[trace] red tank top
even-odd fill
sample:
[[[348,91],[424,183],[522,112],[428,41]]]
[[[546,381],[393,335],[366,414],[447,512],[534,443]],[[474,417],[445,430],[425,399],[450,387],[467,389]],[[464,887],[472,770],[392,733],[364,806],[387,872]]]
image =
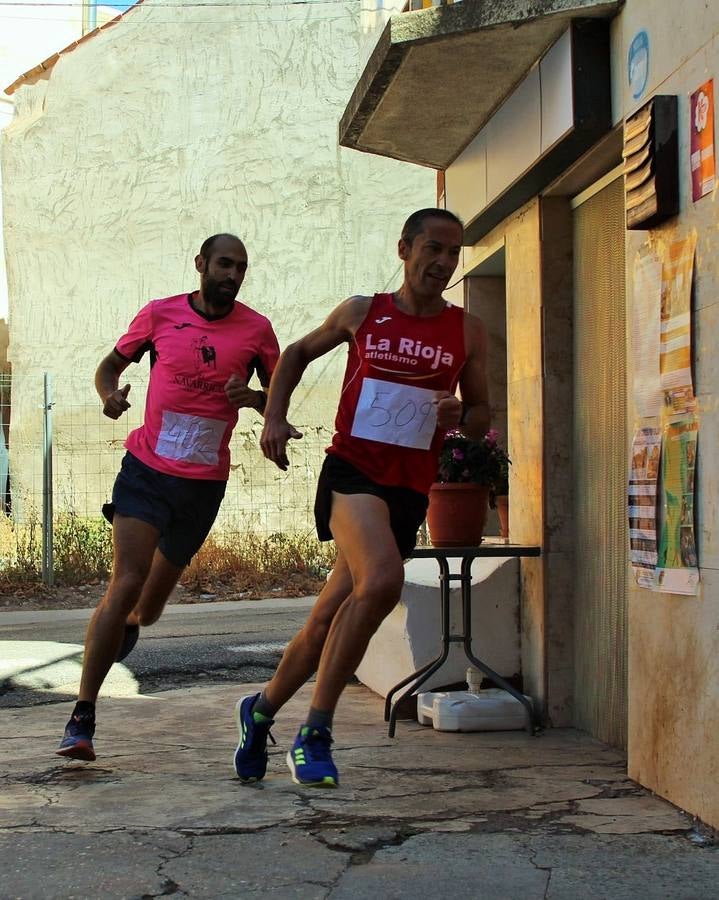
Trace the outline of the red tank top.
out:
[[[466,357],[463,310],[448,303],[440,314],[429,317],[418,317],[401,312],[395,305],[391,294],[375,294],[368,312],[350,347],[332,443],[327,452],[337,454],[378,484],[411,488],[426,495],[435,479],[444,433],[436,427],[436,408],[432,401],[438,391],[454,392]]]

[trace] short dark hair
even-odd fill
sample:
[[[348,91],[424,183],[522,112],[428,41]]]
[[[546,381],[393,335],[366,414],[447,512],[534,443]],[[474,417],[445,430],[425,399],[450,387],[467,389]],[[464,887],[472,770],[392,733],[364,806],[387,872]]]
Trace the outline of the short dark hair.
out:
[[[464,224],[458,216],[448,210],[440,208],[423,208],[411,214],[405,223],[402,229],[401,237],[410,248],[414,239],[418,234],[422,232],[425,220],[431,218],[438,218],[453,222],[460,226],[464,231]]]
[[[201,246],[199,253],[206,261],[210,260],[215,242],[221,238],[225,238],[236,241],[244,246],[244,245],[240,238],[233,234],[227,233],[218,233],[207,238]]]

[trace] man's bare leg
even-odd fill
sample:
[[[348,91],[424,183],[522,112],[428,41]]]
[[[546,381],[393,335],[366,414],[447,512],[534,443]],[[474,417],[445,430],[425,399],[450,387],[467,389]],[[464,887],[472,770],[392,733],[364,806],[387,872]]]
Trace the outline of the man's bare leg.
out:
[[[267,761],[266,741],[276,711],[287,702],[317,669],[325,640],[335,614],[350,593],[352,585],[350,573],[343,556],[339,553],[334,568],[304,626],[286,648],[278,668],[260,697],[248,695],[239,700],[235,708],[235,718],[239,731],[239,741],[233,760],[237,774],[244,783],[256,782],[265,776]]]
[[[152,563],[153,553],[159,537],[157,529],[140,520],[116,514],[113,521],[113,570],[107,591],[95,610],[87,630],[81,682],[78,700],[66,728],[57,754],[63,757],[91,761],[96,758],[93,746],[95,726],[95,702],[101,686],[117,655],[124,636],[127,617],[137,603]]]
[[[137,604],[151,568],[155,548],[159,539],[159,533],[156,528],[140,520],[123,516],[116,513],[113,522],[113,535],[114,555],[112,576],[106,592],[94,613],[87,631],[79,700],[95,702],[101,686],[115,659],[123,638],[125,624],[128,616]]]
[[[363,657],[370,639],[386,616],[398,602],[404,579],[403,562],[390,526],[389,508],[379,497],[365,494],[346,495],[333,492],[330,525],[333,536],[351,574],[352,590],[333,618],[322,652],[309,713],[286,758],[294,781],[301,784],[322,787],[335,787],[340,780],[330,754],[332,717],[341,693]]]
[[[285,649],[282,659],[276,671],[264,691],[265,698],[275,711],[281,708],[317,670],[324,645],[335,615],[349,595],[352,589],[352,580],[348,566],[340,551],[330,577],[321,592],[305,624]]]
[[[170,562],[157,547],[154,553],[150,570],[141,592],[139,599],[135,607],[126,620],[128,624],[135,624],[145,627],[152,625],[160,618],[169,597],[176,586],[185,567],[176,565]]]
[[[355,672],[365,653],[370,640],[383,620],[399,601],[404,580],[403,562],[390,527],[388,507],[380,498],[364,494],[345,495],[334,492],[330,525],[336,543],[347,563],[353,585],[351,592],[334,617],[322,652],[312,699],[312,708],[327,712],[333,711],[349,679]]]

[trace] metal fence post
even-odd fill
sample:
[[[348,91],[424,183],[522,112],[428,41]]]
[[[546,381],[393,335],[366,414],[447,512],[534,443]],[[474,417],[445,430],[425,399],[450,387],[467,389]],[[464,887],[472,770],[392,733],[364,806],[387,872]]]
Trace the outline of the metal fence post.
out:
[[[52,392],[52,374],[45,372],[44,377],[43,422],[43,496],[42,519],[42,581],[47,586],[52,586],[54,581],[53,548],[53,436],[52,409],[53,405]]]

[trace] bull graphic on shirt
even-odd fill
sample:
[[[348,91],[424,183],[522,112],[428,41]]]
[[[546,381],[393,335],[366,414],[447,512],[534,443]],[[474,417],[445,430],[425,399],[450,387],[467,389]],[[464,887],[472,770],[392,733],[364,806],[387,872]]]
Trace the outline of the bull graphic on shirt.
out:
[[[204,335],[192,342],[195,353],[196,366],[200,370],[208,368],[212,369],[216,369],[217,365],[217,360],[216,349],[208,343],[208,337]]]

